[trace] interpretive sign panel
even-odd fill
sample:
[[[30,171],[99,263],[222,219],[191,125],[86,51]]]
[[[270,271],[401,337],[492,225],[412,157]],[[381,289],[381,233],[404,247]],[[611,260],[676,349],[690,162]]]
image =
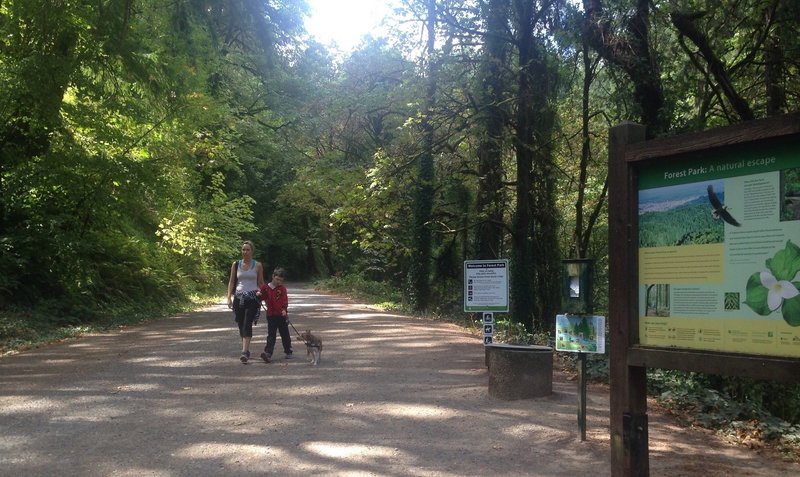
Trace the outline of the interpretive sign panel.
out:
[[[605,353],[605,317],[601,316],[577,315],[556,315],[556,351],[594,353]]]
[[[643,345],[793,357],[800,357],[800,198],[800,148],[795,142],[768,146],[749,144],[722,154],[705,154],[674,161],[663,161],[640,168],[638,199],[639,264],[639,342]]]
[[[627,477],[649,475],[647,369],[658,368],[794,383],[800,382],[800,201],[800,114],[795,113],[716,128],[707,131],[647,140],[645,127],[627,122],[609,129],[609,238],[609,292],[608,309],[610,340],[609,371],[610,383],[611,474]]]
[[[464,261],[464,312],[478,312],[482,311],[493,312],[508,312],[509,308],[508,281],[508,260],[496,260],[482,261]]]

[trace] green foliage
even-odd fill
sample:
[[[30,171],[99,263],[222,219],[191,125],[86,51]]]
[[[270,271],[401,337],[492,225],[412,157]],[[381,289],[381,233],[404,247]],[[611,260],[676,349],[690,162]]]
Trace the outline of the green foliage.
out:
[[[585,44],[586,16],[570,3],[548,3],[534,29],[504,3],[438,2],[437,43],[419,58],[416,19],[425,18],[424,2],[404,2],[404,23],[393,40],[368,41],[348,57],[337,60],[321,46],[302,38],[303,1],[129,2],[53,2],[49,0],[10,0],[0,3],[0,340],[19,344],[37,341],[35,335],[59,337],[118,323],[122,315],[156,314],[220,287],[242,238],[253,238],[260,261],[289,268],[292,278],[329,277],[326,286],[363,294],[398,310],[413,304],[403,286],[426,284],[427,312],[442,317],[461,316],[461,263],[477,249],[476,228],[491,224],[489,255],[513,258],[512,304],[526,315],[497,323],[498,341],[547,344],[560,254],[596,258],[594,309],[607,309],[607,128],[624,120],[638,120],[643,107],[635,75],[625,75]],[[671,124],[656,131],[693,131],[738,120],[744,108],[759,117],[798,109],[798,4],[780,1],[773,11],[762,2],[681,1],[655,3],[646,17],[652,64],[665,99],[660,115]],[[722,400],[757,398],[780,418],[796,424],[800,405],[786,387],[711,382],[716,393],[705,395],[692,379],[667,379],[682,400],[708,399],[708,410],[743,423],[757,411]],[[724,240],[722,223],[711,218],[707,205],[696,203],[680,211],[641,216],[641,246],[718,243]],[[678,32],[669,14],[689,13],[730,81],[723,89],[694,44]],[[604,1],[610,46],[629,46],[630,4]],[[793,219],[792,193],[800,191],[800,172],[791,169],[782,174],[783,220]],[[767,288],[751,279],[747,300],[766,313]],[[795,261],[788,253],[773,262],[775,278],[790,280]],[[589,376],[601,378],[607,371],[607,356],[589,355]],[[781,313],[796,325],[800,298],[786,299]],[[782,427],[761,414],[765,436]],[[516,159],[529,153],[534,160],[518,169]],[[527,211],[516,210],[518,197],[530,199]],[[485,158],[490,158],[492,179],[486,183]],[[522,212],[529,219],[513,230]],[[532,334],[531,318],[542,329]],[[503,34],[484,35],[483,27]],[[733,107],[737,96],[747,104]]]
[[[662,370],[653,370],[648,373],[648,392],[657,395],[663,404],[680,411],[692,422],[711,429],[715,429],[735,439],[755,439],[775,442],[779,447],[794,451],[800,442],[800,386],[740,378]]]
[[[532,333],[527,330],[524,324],[505,318],[495,320],[493,339],[495,342],[522,345],[532,345],[553,346],[552,339],[547,333],[540,332]],[[476,323],[480,322],[479,318]]]
[[[47,330],[65,326],[77,332],[128,312],[159,314],[189,300],[190,295],[218,290],[228,264],[235,255],[242,235],[255,233],[254,200],[248,192],[265,189],[265,173],[277,148],[267,126],[280,123],[269,104],[271,92],[263,90],[265,83],[279,88],[282,67],[276,45],[288,45],[298,28],[298,2],[280,2],[280,9],[230,0],[211,6],[182,2],[165,5],[147,4],[132,8],[130,2],[111,2],[106,5],[70,2],[55,6],[46,0],[4,2],[0,8],[0,257],[0,311],[4,312],[3,341],[29,340],[27,321],[50,315],[40,323]],[[281,182],[292,176],[272,174]]]
[[[591,382],[605,383],[609,384],[609,360],[608,353],[603,354],[595,353],[584,353],[586,360],[586,379]],[[577,372],[579,364],[579,354],[571,352],[563,352],[558,355],[569,371]]]
[[[403,303],[403,292],[391,284],[372,281],[358,274],[348,274],[330,277],[315,282],[315,286],[322,289],[345,294],[367,300],[371,303],[376,303],[384,309],[403,310],[407,308],[407,303]]]
[[[5,354],[36,347],[51,342],[77,337],[85,333],[98,332],[139,324],[214,303],[219,301],[219,288],[211,295],[195,295],[188,301],[154,302],[129,302],[124,304],[116,303],[111,304],[95,315],[90,324],[85,319],[74,318],[70,321],[53,313],[53,306],[58,304],[54,301],[47,301],[36,309],[12,307],[0,311],[0,356]]]
[[[532,333],[528,332],[524,324],[507,319],[497,319],[495,322],[493,339],[500,343],[517,344],[523,345],[526,344],[532,344],[533,338],[534,338]]]
[[[162,239],[162,244],[171,251],[181,256],[198,258],[204,266],[221,263],[230,255],[230,251],[239,245],[238,240],[239,235],[257,230],[252,223],[254,200],[247,196],[230,199],[222,189],[224,179],[222,173],[215,173],[212,178],[202,202],[181,208],[172,218],[163,218],[155,234]]]

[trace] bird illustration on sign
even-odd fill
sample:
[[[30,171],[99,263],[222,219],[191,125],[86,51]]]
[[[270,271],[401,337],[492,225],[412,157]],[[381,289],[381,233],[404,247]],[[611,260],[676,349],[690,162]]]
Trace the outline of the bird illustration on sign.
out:
[[[713,209],[712,212],[712,217],[715,219],[721,219],[729,224],[737,227],[741,225],[730,213],[726,205],[724,205],[715,192],[712,185],[708,185],[707,190],[709,200]]]

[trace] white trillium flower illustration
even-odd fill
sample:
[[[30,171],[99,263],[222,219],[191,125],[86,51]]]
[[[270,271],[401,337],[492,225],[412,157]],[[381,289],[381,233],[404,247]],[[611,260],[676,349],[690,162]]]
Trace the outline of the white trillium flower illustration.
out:
[[[800,293],[793,283],[787,280],[777,280],[770,271],[761,271],[760,276],[761,284],[768,289],[767,303],[770,311],[775,311],[781,306],[784,299],[790,299],[799,295]]]

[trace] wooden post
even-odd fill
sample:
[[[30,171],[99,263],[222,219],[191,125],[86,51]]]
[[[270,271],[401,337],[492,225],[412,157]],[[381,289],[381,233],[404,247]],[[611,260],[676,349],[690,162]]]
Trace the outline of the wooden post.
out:
[[[637,182],[631,168],[625,160],[625,152],[628,145],[645,141],[645,127],[637,124],[626,122],[609,130],[609,271],[609,318],[610,348],[609,352],[611,389],[610,401],[611,429],[611,471],[613,476],[633,476],[640,477],[649,475],[649,463],[647,439],[646,394],[646,368],[628,366],[627,353],[630,346],[638,341],[637,285],[638,281],[638,232],[636,186]]]
[[[623,437],[626,454],[625,457],[625,466],[622,475],[629,476],[649,476],[649,457],[648,434],[648,419],[646,413],[625,413],[623,416]]]

